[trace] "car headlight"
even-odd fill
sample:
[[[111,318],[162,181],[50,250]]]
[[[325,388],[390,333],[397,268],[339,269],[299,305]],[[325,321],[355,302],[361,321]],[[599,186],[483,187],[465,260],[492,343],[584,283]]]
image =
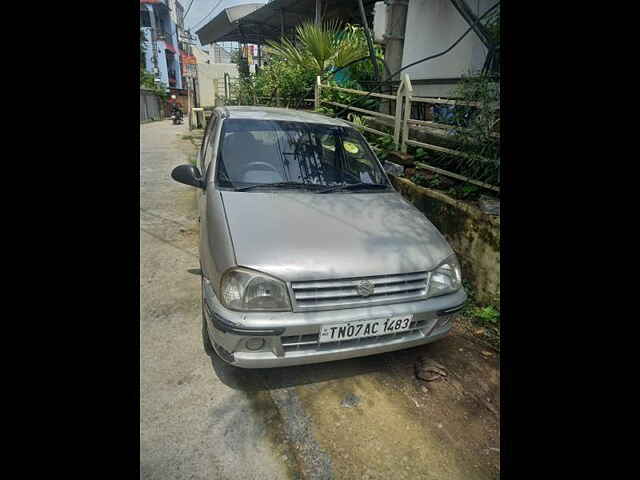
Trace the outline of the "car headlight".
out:
[[[242,311],[291,311],[291,306],[287,289],[284,282],[256,271],[242,268],[235,268],[226,272],[221,279],[221,301],[226,308]]]
[[[429,289],[428,296],[431,297],[455,292],[461,288],[461,272],[460,265],[455,254],[453,254],[440,264],[436,269],[432,271],[429,283]]]

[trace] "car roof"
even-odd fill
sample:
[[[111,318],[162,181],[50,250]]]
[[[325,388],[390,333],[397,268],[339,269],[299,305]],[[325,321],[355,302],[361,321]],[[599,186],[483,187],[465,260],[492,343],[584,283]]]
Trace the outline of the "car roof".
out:
[[[323,115],[307,111],[271,107],[249,106],[226,106],[217,108],[226,118],[233,119],[272,120],[281,121],[300,122],[351,127],[353,126],[340,119],[328,117]]]

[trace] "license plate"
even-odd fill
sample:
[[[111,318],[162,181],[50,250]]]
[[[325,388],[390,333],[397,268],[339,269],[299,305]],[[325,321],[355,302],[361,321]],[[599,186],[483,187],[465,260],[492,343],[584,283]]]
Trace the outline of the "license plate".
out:
[[[331,342],[361,338],[373,337],[388,334],[400,332],[408,330],[413,320],[413,315],[402,316],[361,321],[348,322],[322,326],[319,337],[319,343]]]

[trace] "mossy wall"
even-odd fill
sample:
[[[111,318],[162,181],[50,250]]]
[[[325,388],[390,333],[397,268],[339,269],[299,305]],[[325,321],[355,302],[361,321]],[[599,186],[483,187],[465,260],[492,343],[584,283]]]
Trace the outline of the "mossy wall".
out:
[[[482,303],[494,303],[500,294],[500,218],[486,214],[472,204],[452,198],[442,192],[419,186],[407,179],[390,175],[393,184],[404,197],[418,208],[440,231],[447,239],[457,255],[462,267],[463,277],[472,287],[477,300]]]

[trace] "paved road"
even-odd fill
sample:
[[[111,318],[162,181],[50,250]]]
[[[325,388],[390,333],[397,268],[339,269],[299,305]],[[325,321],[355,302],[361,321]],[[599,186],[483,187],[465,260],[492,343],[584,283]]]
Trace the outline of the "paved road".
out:
[[[180,139],[181,135],[188,134],[188,126],[173,126],[169,120],[141,125],[140,162],[140,276],[141,314],[140,332],[141,348],[140,394],[141,398],[141,447],[140,456],[142,479],[272,479],[287,478],[286,463],[274,448],[265,423],[268,419],[256,409],[255,401],[243,393],[229,388],[215,378],[211,363],[202,348],[197,245],[198,228],[193,189],[179,185],[170,178],[171,168],[187,162],[191,143]]]
[[[150,479],[309,479],[490,479],[499,475],[499,359],[486,360],[474,345],[458,334],[419,349],[319,365],[255,371],[237,370],[206,356],[202,348],[198,249],[198,228],[195,189],[178,184],[169,177],[173,167],[187,162],[196,149],[182,136],[189,135],[188,127],[164,121],[141,125],[140,162],[140,250],[141,344],[140,397],[141,478]],[[416,357],[425,354],[446,365],[451,375],[447,381],[424,385],[412,375]]]

